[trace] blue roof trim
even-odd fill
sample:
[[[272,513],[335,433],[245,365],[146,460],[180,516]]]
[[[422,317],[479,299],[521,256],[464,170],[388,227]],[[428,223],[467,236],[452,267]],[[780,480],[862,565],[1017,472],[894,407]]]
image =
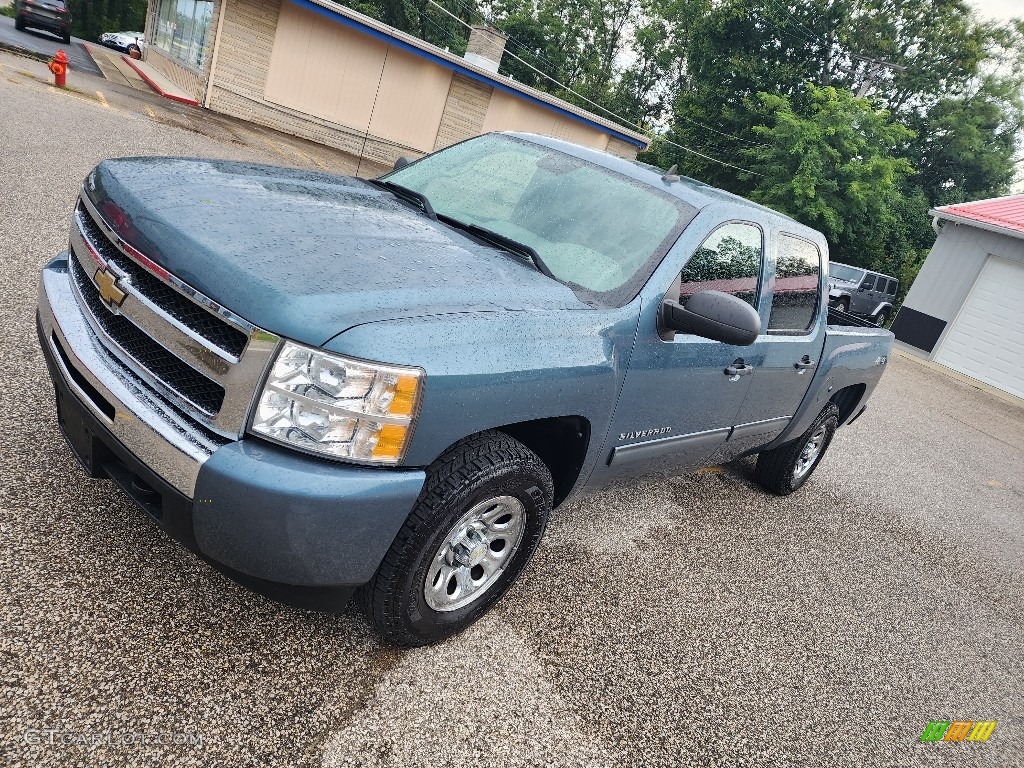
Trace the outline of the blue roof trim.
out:
[[[332,10],[308,0],[288,0],[294,4],[308,9],[393,45],[474,80],[499,89],[553,111],[615,137],[641,149],[648,145],[644,142],[511,87],[497,80],[493,79],[415,46]]]

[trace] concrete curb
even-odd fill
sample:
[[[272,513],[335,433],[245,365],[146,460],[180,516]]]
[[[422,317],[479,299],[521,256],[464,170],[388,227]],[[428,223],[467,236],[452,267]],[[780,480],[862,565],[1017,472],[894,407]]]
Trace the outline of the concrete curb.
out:
[[[166,92],[156,83],[139,67],[134,62],[129,56],[123,55],[121,57],[155,92],[164,97],[172,100],[192,106],[199,106],[199,101],[193,98],[180,96]]]
[[[50,56],[33,51],[2,41],[0,41],[0,49],[7,52],[27,58],[34,59],[45,63],[50,61]]]

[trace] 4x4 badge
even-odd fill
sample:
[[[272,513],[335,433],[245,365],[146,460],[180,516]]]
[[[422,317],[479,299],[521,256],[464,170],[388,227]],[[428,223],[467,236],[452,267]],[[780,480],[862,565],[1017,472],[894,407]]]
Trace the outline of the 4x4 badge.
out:
[[[100,294],[105,303],[110,307],[120,306],[124,301],[128,294],[118,286],[117,277],[105,269],[101,269],[96,272],[94,279]]]

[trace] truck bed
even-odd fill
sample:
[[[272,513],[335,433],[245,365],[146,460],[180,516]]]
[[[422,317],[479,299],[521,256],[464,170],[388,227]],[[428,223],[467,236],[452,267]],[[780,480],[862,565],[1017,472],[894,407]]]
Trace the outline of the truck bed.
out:
[[[828,326],[878,327],[875,323],[861,317],[829,307],[828,309],[827,320]]]

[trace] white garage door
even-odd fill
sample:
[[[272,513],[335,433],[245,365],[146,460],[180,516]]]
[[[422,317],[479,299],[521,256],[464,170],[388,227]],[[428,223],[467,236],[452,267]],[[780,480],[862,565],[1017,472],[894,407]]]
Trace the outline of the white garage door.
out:
[[[978,280],[959,315],[955,320],[935,358],[937,362],[1018,396],[1024,398],[1024,265],[991,256],[984,266]]]

